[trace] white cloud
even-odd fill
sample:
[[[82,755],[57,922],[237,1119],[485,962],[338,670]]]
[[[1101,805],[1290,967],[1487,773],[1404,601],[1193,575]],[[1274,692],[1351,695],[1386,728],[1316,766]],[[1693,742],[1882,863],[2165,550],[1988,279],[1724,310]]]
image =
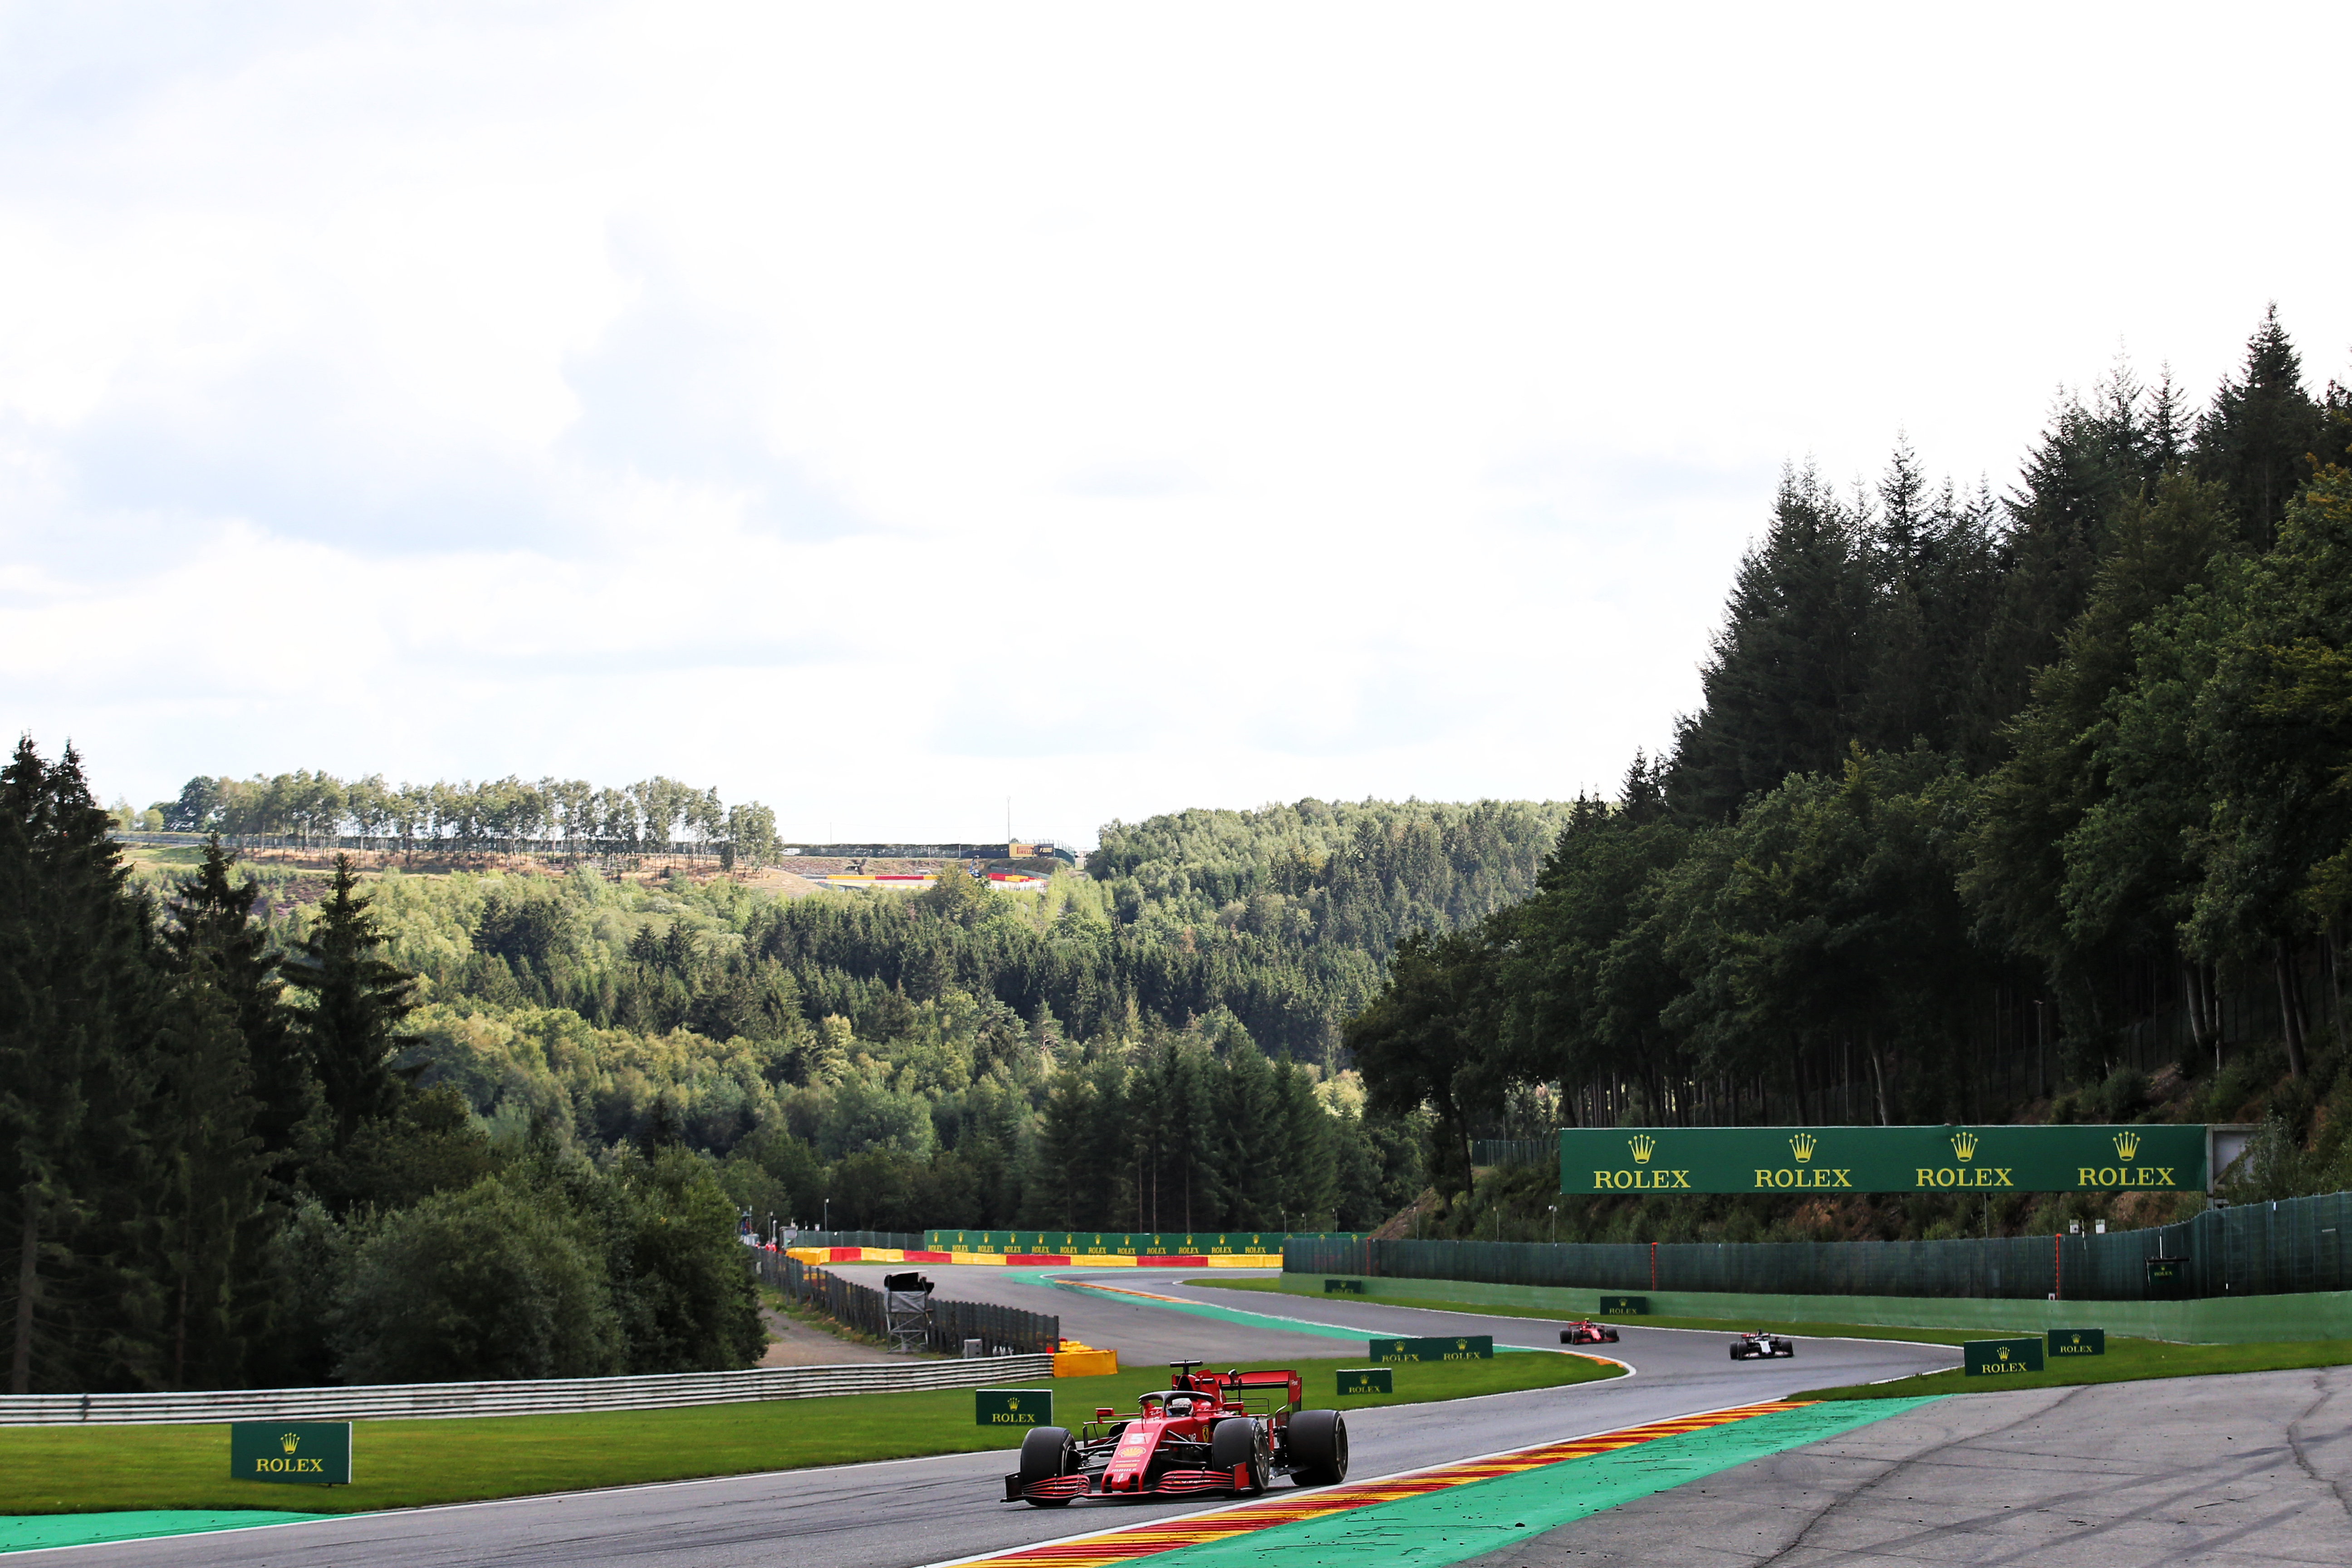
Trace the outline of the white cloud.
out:
[[[1814,454],[1832,475],[1875,471],[1900,426],[1936,468],[2004,480],[2059,384],[2095,378],[2121,344],[2203,396],[2274,297],[2317,379],[2344,372],[2352,310],[2337,281],[2347,221],[2316,176],[2346,27],[2336,10],[1677,10],[1528,7],[858,8],[627,5],[112,11],[2,17],[0,227],[0,694],[45,744],[76,737],[105,788],[152,799],[197,770],[693,776],[776,803],[789,834],[979,835],[1002,823],[1082,837],[1108,816],[1291,796],[1556,795],[1608,783],[1692,700],[1705,635],[1782,460]]]

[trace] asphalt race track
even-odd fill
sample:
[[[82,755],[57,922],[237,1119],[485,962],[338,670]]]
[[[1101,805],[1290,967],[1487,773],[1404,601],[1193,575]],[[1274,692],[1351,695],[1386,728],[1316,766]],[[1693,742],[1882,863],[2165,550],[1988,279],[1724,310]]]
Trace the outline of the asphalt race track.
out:
[[[985,1453],[571,1494],[73,1549],[77,1564],[303,1564],[307,1567],[481,1563],[772,1565],[784,1561],[858,1568],[908,1568],[1203,1508],[1200,1499],[1041,1510],[997,1501],[1011,1454]],[[1731,1363],[1727,1334],[1628,1328],[1613,1352],[1636,1369],[1635,1375],[1569,1387],[1351,1413],[1352,1480],[1696,1412],[1773,1398],[1803,1387],[1887,1378],[1955,1363],[1950,1349],[1890,1342],[1802,1340],[1795,1361]],[[1059,1313],[1065,1336],[1119,1350],[1124,1367],[1186,1357],[1220,1363],[1356,1355],[1344,1341],[1307,1329],[1217,1321],[1144,1300],[1054,1285],[1043,1276],[1084,1277],[1249,1313],[1267,1313],[1373,1336],[1490,1332],[1497,1342],[1559,1348],[1549,1321],[1431,1312],[1370,1302],[1201,1289],[1178,1283],[1202,1274],[928,1268],[940,1294]]]

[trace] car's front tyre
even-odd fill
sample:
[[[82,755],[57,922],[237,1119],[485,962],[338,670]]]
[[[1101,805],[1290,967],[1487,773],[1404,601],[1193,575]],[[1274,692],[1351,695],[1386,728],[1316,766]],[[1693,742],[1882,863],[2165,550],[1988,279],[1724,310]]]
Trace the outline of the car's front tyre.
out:
[[[1076,1468],[1075,1447],[1067,1429],[1055,1426],[1041,1426],[1025,1434],[1020,1453],[1019,1478],[1024,1488],[1072,1473]],[[1069,1498],[1043,1499],[1030,1497],[1024,1499],[1031,1506],[1053,1508],[1066,1506]]]
[[[1269,1465],[1265,1435],[1256,1421],[1244,1417],[1233,1417],[1218,1422],[1211,1431],[1211,1468],[1229,1474],[1242,1467],[1245,1482],[1234,1489],[1242,1495],[1255,1496],[1266,1489]]]

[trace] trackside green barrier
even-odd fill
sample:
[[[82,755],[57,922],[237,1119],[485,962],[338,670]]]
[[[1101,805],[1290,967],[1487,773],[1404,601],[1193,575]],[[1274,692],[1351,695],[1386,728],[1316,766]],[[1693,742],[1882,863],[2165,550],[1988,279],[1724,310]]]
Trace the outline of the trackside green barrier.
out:
[[[1285,1268],[1302,1273],[1475,1280],[1490,1283],[1619,1291],[1868,1296],[2100,1302],[2327,1293],[2352,1290],[2352,1192],[2210,1208],[2176,1224],[2102,1234],[1892,1241],[1540,1243],[1448,1239],[1347,1240],[1297,1238],[1285,1247]]]
[[[2037,1300],[1764,1294],[1655,1291],[1646,1297],[1650,1315],[1757,1322],[1822,1322],[2008,1333],[2074,1329],[2094,1314],[2106,1333],[2188,1343],[2241,1343],[2352,1339],[2352,1290],[2176,1301],[2052,1301]],[[1587,1289],[1431,1279],[1368,1278],[1362,1280],[1367,1300],[1435,1300],[1535,1308],[1570,1317],[1595,1316],[1601,1293]],[[1283,1276],[1285,1293],[1321,1296],[1323,1274]]]

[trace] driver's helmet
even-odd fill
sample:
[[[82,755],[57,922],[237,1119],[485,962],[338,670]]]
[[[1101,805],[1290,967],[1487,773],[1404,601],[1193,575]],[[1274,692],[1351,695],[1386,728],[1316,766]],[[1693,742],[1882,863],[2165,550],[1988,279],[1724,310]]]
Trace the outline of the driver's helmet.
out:
[[[1171,1396],[1166,1402],[1166,1407],[1170,1415],[1190,1415],[1193,1403],[1192,1395],[1186,1394],[1178,1394]]]

